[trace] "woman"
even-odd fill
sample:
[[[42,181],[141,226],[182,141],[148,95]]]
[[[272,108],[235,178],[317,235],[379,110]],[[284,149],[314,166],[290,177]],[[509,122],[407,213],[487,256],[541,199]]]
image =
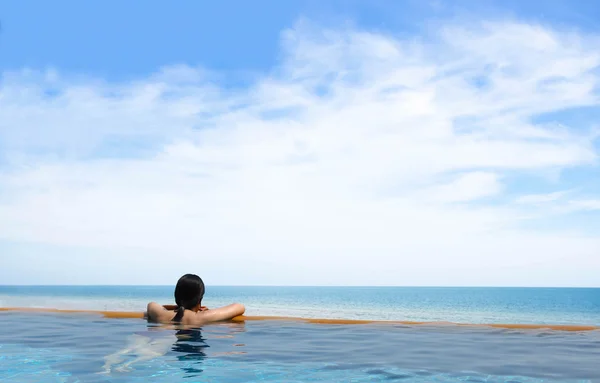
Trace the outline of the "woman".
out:
[[[210,323],[229,320],[244,313],[246,308],[242,305],[237,303],[209,311],[206,307],[200,306],[205,292],[205,287],[203,281],[199,276],[191,274],[186,274],[179,279],[174,292],[176,304],[175,309],[176,313],[173,316],[173,311],[169,310],[171,306],[163,306],[154,302],[149,303],[147,309],[148,320],[161,323],[170,323],[174,322],[186,325],[201,326]]]

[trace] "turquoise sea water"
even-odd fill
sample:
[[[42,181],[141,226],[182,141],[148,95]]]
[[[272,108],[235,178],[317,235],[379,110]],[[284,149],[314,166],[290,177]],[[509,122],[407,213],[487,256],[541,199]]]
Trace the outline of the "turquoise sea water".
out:
[[[511,382],[600,382],[600,332],[521,331],[451,326],[344,325],[323,325],[281,321],[266,321],[212,325],[199,329],[183,331],[149,324],[141,319],[116,320],[89,314],[28,314],[13,312],[0,312],[0,382],[167,382],[279,382],[283,383],[306,382],[445,382],[456,383]]]
[[[212,307],[238,302],[246,304],[248,315],[274,315],[331,318],[432,321],[445,321],[467,323],[532,323],[555,324],[589,324],[600,325],[600,289],[538,288],[420,288],[398,287],[232,287],[208,286],[203,304]],[[173,286],[0,286],[0,307],[34,307],[139,311],[143,311],[150,300],[166,304],[173,304]]]

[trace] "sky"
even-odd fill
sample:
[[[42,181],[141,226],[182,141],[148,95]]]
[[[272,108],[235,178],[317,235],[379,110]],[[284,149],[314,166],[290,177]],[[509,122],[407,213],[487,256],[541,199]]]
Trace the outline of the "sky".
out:
[[[173,284],[182,273],[199,273],[208,285],[554,286],[600,287],[600,25],[600,4],[592,1],[391,1],[322,0],[257,1],[99,2],[25,0],[0,3],[0,284]]]

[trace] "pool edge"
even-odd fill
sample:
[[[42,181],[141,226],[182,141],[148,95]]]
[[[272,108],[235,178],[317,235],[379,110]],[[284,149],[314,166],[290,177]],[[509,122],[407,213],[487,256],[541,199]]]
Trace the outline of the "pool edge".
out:
[[[239,316],[232,319],[233,322],[259,321],[275,320],[273,321],[297,321],[315,324],[350,325],[369,324],[379,324],[396,325],[415,326],[419,325],[438,326],[482,327],[487,327],[503,329],[528,330],[539,330],[572,331],[589,331],[600,330],[600,326],[584,325],[563,325],[541,324],[508,324],[492,323],[486,324],[442,322],[402,321],[378,320],[337,319],[315,318],[310,318],[279,316]],[[24,312],[57,313],[70,314],[68,313],[94,314],[101,315],[107,318],[122,319],[145,319],[145,312],[111,311],[87,310],[44,308],[1,307],[0,307],[0,312],[13,311]]]

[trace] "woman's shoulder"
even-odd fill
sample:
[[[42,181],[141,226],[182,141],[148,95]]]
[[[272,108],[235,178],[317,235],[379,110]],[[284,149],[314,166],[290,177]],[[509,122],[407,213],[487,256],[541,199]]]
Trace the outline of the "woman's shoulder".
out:
[[[166,309],[161,305],[155,302],[149,302],[147,306],[147,310],[148,314],[155,313],[162,311],[166,311]]]
[[[153,321],[160,322],[170,321],[171,318],[174,314],[166,309],[165,307],[155,302],[150,302],[147,306],[147,315],[148,319]],[[166,317],[169,316],[169,318]]]

